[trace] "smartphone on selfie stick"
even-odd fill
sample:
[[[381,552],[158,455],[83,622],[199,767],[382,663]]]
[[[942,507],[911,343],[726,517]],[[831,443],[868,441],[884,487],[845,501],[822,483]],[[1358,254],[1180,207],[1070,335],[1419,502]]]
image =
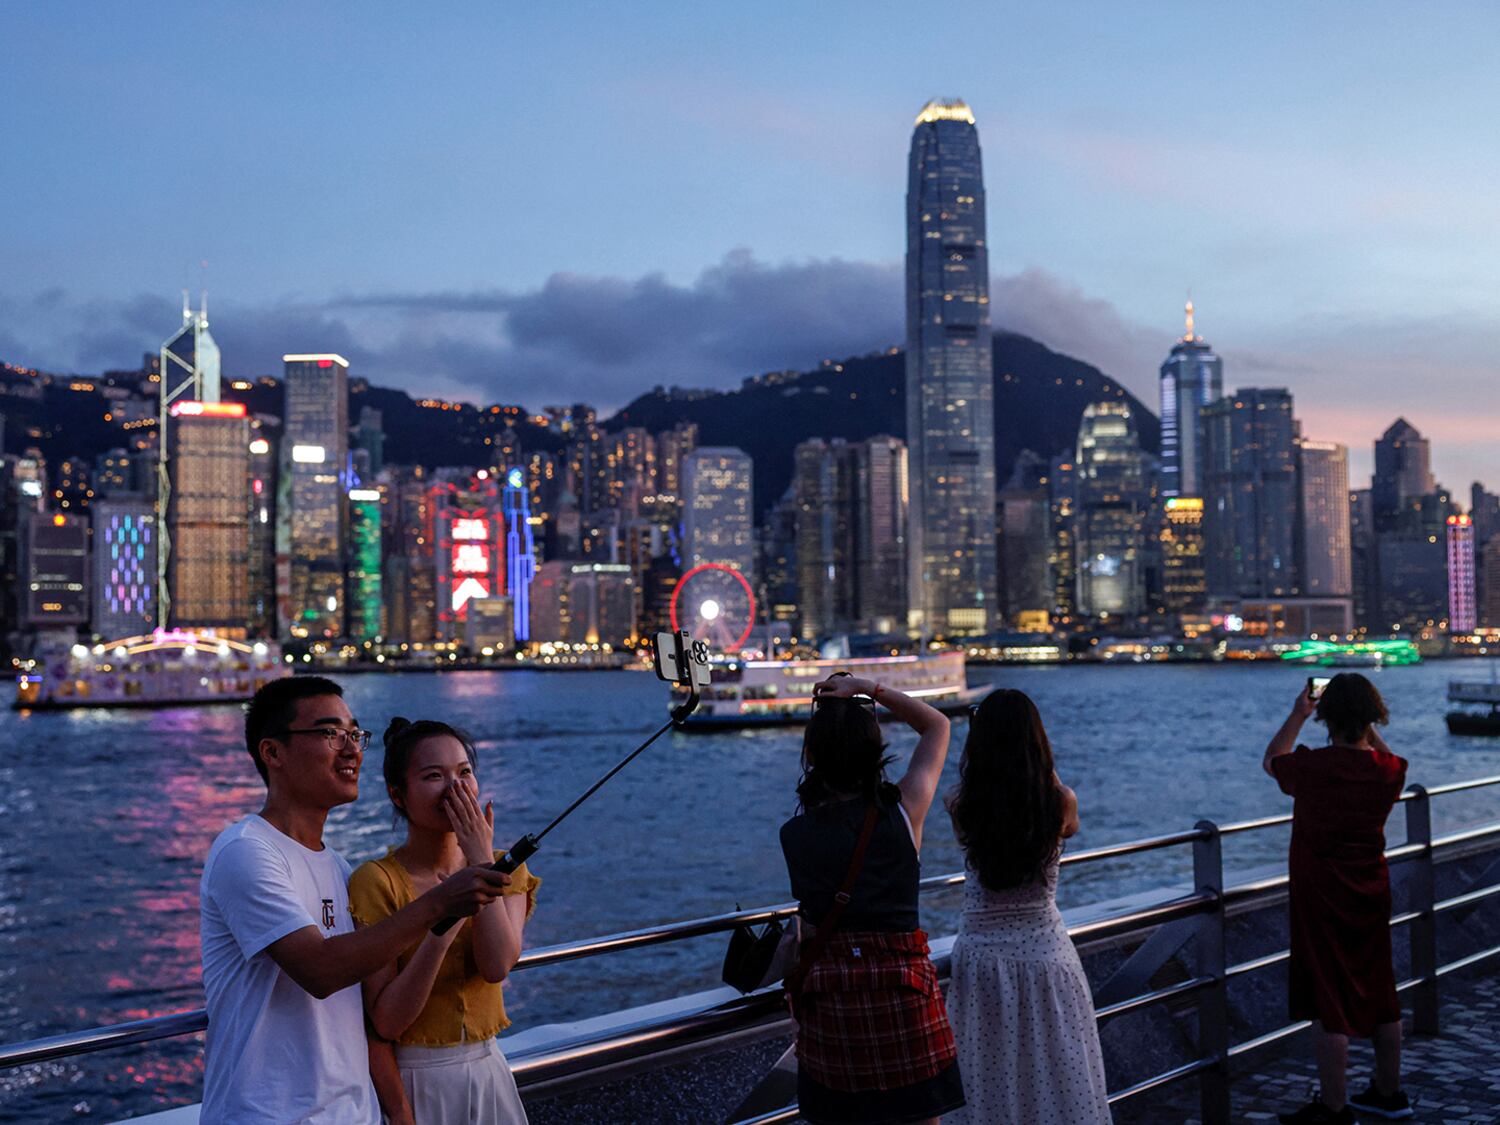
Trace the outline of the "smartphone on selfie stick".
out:
[[[597,791],[617,773],[667,731],[684,723],[698,706],[701,689],[710,684],[710,652],[705,642],[694,640],[687,631],[657,633],[651,642],[653,666],[659,679],[687,691],[687,698],[672,709],[670,720],[613,767],[538,833],[528,834],[517,841],[492,865],[493,869],[508,874],[513,872],[538,850],[541,839]],[[449,917],[441,920],[431,928],[434,934],[442,935],[458,922],[459,918]]]

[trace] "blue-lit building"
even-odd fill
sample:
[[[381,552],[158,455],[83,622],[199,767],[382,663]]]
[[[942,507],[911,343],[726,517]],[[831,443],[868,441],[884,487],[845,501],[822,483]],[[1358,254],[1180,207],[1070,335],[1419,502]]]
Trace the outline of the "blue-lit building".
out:
[[[530,515],[530,494],[524,471],[517,466],[507,470],[502,497],[502,506],[506,527],[506,580],[513,616],[514,639],[519,647],[530,640],[530,588],[536,573],[536,561]]]
[[[919,113],[911,141],[907,200],[906,296],[907,300],[906,409],[911,491],[908,544],[908,626],[927,635],[982,634],[990,630],[997,597],[994,418],[985,200],[980,146],[973,113],[963,101],[931,101]]]
[[[91,506],[93,535],[91,599],[91,630],[106,641],[150,633],[157,621],[157,520],[154,503],[140,496],[116,496],[96,498]]]
[[[1202,497],[1204,488],[1204,443],[1202,410],[1211,403],[1223,397],[1223,363],[1203,338],[1194,334],[1194,308],[1190,300],[1186,306],[1186,333],[1173,347],[1169,356],[1160,368],[1161,494],[1165,497]]]

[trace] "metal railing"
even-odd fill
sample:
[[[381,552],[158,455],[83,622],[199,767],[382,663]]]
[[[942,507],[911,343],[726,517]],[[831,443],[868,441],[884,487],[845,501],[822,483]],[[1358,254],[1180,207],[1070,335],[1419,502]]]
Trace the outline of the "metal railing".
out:
[[[1110,1093],[1110,1104],[1122,1103],[1193,1076],[1199,1077],[1202,1118],[1210,1125],[1229,1121],[1229,1061],[1298,1034],[1310,1025],[1294,1022],[1239,1043],[1229,1043],[1228,982],[1238,977],[1278,965],[1290,958],[1287,949],[1228,965],[1225,946],[1225,908],[1284,891],[1289,877],[1277,875],[1224,886],[1221,840],[1227,836],[1290,825],[1290,813],[1222,825],[1201,821],[1190,830],[1064,854],[1063,866],[1086,864],[1180,846],[1193,848],[1193,892],[1068,927],[1074,942],[1094,942],[1146,932],[1146,938],[1094,993],[1099,1022],[1168,1002],[1191,1000],[1198,1014],[1197,1058]],[[1405,888],[1409,909],[1392,916],[1391,927],[1409,927],[1411,975],[1397,990],[1412,993],[1414,1031],[1430,1034],[1439,1031],[1439,980],[1500,956],[1500,944],[1440,965],[1436,955],[1436,916],[1476,906],[1500,893],[1500,859],[1489,865],[1474,888],[1442,900],[1434,900],[1433,861],[1436,851],[1500,839],[1500,821],[1436,837],[1432,836],[1430,799],[1500,785],[1500,775],[1402,792],[1407,840],[1385,853]],[[769,989],[704,1009],[651,1021],[608,1037],[514,1056],[511,1063],[519,1083],[529,1089],[553,1086],[585,1071],[592,1075],[637,1065],[642,1055],[656,1057],[730,1035],[786,1033],[790,1028],[777,990]],[[515,967],[522,970],[714,934],[795,914],[794,902],[665,924],[528,950]],[[0,1069],[203,1032],[207,1025],[206,1011],[198,1009],[0,1047]],[[1152,989],[1145,985],[1168,960],[1185,952],[1189,978]],[[797,1106],[787,1105],[740,1121],[737,1125],[761,1125],[797,1119]],[[961,887],[966,876],[959,872],[922,879],[922,892]]]

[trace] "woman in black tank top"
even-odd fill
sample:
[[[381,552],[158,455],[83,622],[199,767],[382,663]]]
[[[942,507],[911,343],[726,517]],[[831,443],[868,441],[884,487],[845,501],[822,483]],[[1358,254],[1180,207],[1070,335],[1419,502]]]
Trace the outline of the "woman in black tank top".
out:
[[[804,928],[803,943],[825,921],[846,878],[870,809],[874,808],[873,830],[850,898],[814,961],[802,965],[796,1006],[799,1109],[801,1118],[815,1125],[927,1123],[964,1104],[954,1043],[926,940],[918,922],[919,853],[923,823],[932,802],[947,753],[950,723],[937,710],[877,683],[841,673],[816,685],[815,710],[805,732],[798,812],[781,827],[780,839]],[[872,701],[877,701],[920,735],[907,771],[896,785],[884,779],[884,745]]]

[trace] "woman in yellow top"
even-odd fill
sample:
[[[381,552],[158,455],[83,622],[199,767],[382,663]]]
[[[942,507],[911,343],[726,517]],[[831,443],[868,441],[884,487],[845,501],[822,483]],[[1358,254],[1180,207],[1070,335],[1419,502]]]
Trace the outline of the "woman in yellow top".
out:
[[[494,1036],[508,1025],[500,985],[521,954],[523,926],[533,909],[539,880],[522,865],[513,873],[504,897],[439,936],[430,933],[363,984],[365,1004],[376,1037],[371,1043],[371,1070],[383,1110],[392,1125],[524,1125],[526,1118],[516,1085]],[[494,861],[492,805],[478,806],[475,749],[467,736],[444,722],[396,718],[385,732],[384,778],[391,801],[409,827],[406,842],[354,871],[349,888],[350,911],[361,927],[375,924],[464,866]]]

